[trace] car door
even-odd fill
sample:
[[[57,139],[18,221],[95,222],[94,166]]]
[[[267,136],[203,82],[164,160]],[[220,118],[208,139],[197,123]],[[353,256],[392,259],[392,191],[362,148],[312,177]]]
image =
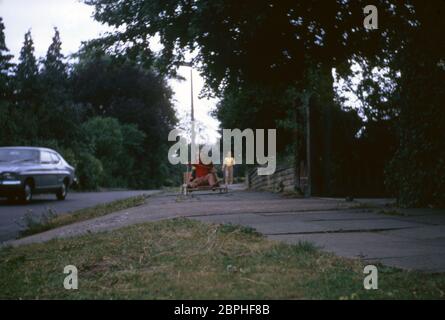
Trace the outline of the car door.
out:
[[[66,175],[66,172],[64,171],[64,167],[62,162],[60,158],[57,154],[52,152],[51,155],[52,159],[52,163],[54,167],[56,178],[56,182],[57,186],[61,186]]]
[[[41,184],[40,188],[46,190],[52,189],[56,187],[57,187],[57,173],[54,166],[52,156],[51,158],[51,153],[47,151],[41,151],[41,165],[42,171],[41,180]]]

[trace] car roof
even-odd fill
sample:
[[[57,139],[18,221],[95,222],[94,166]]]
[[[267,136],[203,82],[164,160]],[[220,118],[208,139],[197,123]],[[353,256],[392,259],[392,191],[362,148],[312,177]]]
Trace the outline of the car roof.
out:
[[[5,147],[0,147],[0,151],[2,149],[12,149],[27,150],[44,151],[54,152],[57,153],[56,151],[48,148],[38,147],[32,147],[14,146],[9,146]]]

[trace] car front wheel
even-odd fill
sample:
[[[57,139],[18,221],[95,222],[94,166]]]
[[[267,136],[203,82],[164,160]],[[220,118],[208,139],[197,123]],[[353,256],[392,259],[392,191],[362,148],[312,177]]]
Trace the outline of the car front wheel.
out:
[[[33,190],[32,186],[30,182],[25,182],[25,184],[21,193],[20,197],[19,197],[21,202],[27,204],[31,202],[32,200],[33,194]]]
[[[68,193],[68,187],[66,183],[63,183],[61,187],[56,194],[57,199],[61,201],[65,200]]]

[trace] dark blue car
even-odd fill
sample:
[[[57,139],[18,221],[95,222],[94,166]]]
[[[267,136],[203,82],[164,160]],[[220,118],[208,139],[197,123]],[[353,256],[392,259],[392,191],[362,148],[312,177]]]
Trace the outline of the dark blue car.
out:
[[[7,197],[10,202],[18,198],[22,203],[30,203],[34,194],[45,193],[54,193],[58,200],[65,200],[69,189],[75,180],[75,169],[66,162],[59,153],[53,150],[45,148],[27,147],[0,147],[0,197]]]

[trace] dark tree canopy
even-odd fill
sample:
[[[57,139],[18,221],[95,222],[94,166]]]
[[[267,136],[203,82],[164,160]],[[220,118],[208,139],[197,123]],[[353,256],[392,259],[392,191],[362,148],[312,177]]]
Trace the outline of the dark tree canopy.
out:
[[[202,70],[210,88],[217,91],[226,85],[246,82],[287,83],[303,80],[308,65],[324,64],[331,67],[346,62],[355,55],[362,56],[374,56],[389,48],[391,38],[396,37],[397,31],[394,26],[404,22],[403,18],[410,14],[407,7],[401,3],[396,5],[384,0],[377,1],[381,22],[380,29],[372,32],[365,31],[363,27],[363,8],[367,5],[367,1],[330,1],[308,0],[303,1],[287,0],[274,1],[268,0],[243,1],[231,0],[220,1],[216,0],[189,1],[179,0],[127,1],[87,0],[86,3],[96,6],[95,18],[114,27],[123,27],[124,31],[115,33],[100,42],[107,47],[114,46],[118,52],[137,52],[142,55],[151,56],[147,45],[150,38],[158,34],[164,48],[159,57],[162,65],[169,70],[173,68],[184,59],[184,52],[197,50],[196,61],[202,64]]]

